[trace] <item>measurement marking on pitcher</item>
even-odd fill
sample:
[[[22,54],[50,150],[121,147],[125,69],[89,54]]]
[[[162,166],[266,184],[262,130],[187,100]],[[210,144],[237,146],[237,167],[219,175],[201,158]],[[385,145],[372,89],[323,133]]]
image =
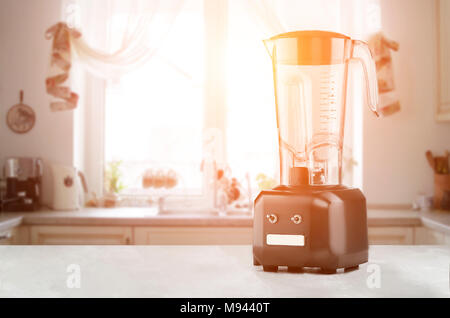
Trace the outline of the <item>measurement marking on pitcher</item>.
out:
[[[319,98],[319,131],[326,133],[331,133],[334,128],[333,122],[337,120],[338,117],[337,108],[338,89],[336,87],[336,78],[338,74],[331,69],[326,69],[328,70],[321,71],[320,75]]]

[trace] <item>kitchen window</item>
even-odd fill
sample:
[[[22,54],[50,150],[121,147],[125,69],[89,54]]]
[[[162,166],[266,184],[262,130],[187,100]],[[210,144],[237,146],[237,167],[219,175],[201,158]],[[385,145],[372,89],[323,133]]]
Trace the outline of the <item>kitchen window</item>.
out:
[[[184,7],[156,55],[150,62],[114,81],[107,81],[105,87],[104,113],[105,119],[104,148],[106,179],[113,169],[120,169],[120,180],[114,189],[124,196],[144,197],[155,195],[192,197],[205,195],[211,182],[205,174],[204,168],[206,157],[211,156],[217,167],[242,184],[240,189],[257,188],[256,176],[261,173],[273,179],[277,170],[276,129],[271,63],[263,44],[255,34],[250,21],[238,10],[236,2],[223,0],[190,0],[185,2]],[[149,175],[155,180],[176,173],[177,185],[169,189],[154,184],[148,188],[143,188],[143,175]],[[111,22],[121,28],[121,15],[111,17]],[[234,19],[226,19],[231,13]]]
[[[116,164],[121,171],[121,186],[120,193],[127,194],[145,195],[149,190],[142,188],[142,178],[146,170],[153,171],[156,176],[173,171],[178,177],[178,184],[170,193],[197,195],[202,192],[202,180],[200,170],[202,155],[203,108],[204,32],[202,1],[188,1],[184,9],[178,16],[165,40],[154,57],[141,67],[123,76],[117,81],[108,81],[105,90],[105,159],[107,170]],[[112,24],[115,19],[117,28],[124,27],[119,16],[112,16]]]
[[[207,202],[206,207],[214,204],[212,185],[216,173],[213,168],[220,169],[230,178],[237,178],[244,196],[252,197],[257,193],[259,186],[270,187],[278,180],[278,153],[271,60],[261,40],[261,29],[249,15],[253,14],[243,3],[252,1],[222,0],[185,0],[181,11],[152,59],[144,65],[114,80],[103,80],[90,76],[86,86],[87,105],[95,103],[98,107],[85,107],[80,133],[85,135],[84,165],[97,192],[104,186],[124,197],[150,199],[167,198],[179,198],[178,202]],[[351,17],[351,11],[340,11],[344,6],[338,1],[320,1],[316,2],[300,1],[295,3],[283,3],[278,10],[283,16],[295,18],[292,28],[332,30],[345,33],[360,22]],[[357,95],[351,97],[354,107],[348,107],[348,118],[352,123],[346,126],[346,141],[343,164],[345,184],[359,185],[361,165],[355,168],[355,160],[361,162],[361,117],[361,96]],[[124,17],[119,13],[106,17],[111,31],[122,31]],[[90,33],[91,42],[109,38],[100,31],[98,35]],[[111,174],[116,178],[111,189]],[[356,0],[350,9],[360,4]],[[91,23],[98,23],[92,16]],[[294,16],[292,6],[296,6]]]

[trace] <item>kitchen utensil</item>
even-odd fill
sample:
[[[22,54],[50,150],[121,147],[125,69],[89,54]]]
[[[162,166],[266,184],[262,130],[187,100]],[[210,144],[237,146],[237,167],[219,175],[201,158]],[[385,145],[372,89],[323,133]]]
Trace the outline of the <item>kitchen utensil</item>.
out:
[[[52,166],[54,190],[54,195],[52,208],[55,210],[76,210],[83,206],[85,202],[85,196],[88,192],[87,183],[84,174],[76,169],[76,167],[53,164]]]
[[[29,131],[34,127],[36,119],[35,113],[31,107],[23,103],[24,94],[22,89],[20,92],[20,102],[11,107],[7,114],[7,124],[10,129],[14,132],[19,134],[23,134]]]
[[[439,174],[448,174],[449,172],[448,158],[446,157],[435,157],[435,172]]]
[[[450,152],[446,151],[444,156],[434,157],[429,149],[426,153],[426,157],[429,164],[432,168],[435,173],[442,174],[447,174],[450,172],[449,169],[449,153]]]
[[[366,202],[361,190],[341,185],[342,175],[341,168],[348,75],[351,64],[358,63],[362,68],[365,79],[366,101],[372,111],[377,115],[378,93],[375,65],[367,44],[338,33],[319,31],[300,31],[280,34],[264,42],[272,59],[279,143],[281,185],[271,190],[264,190],[255,198],[253,240],[254,265],[263,265],[264,271],[276,271],[280,264],[294,270],[303,267],[320,267],[325,271],[335,272],[337,268],[355,268],[368,260],[368,246]]]
[[[426,155],[426,157],[428,162],[430,166],[433,170],[434,172],[436,168],[436,167],[434,158],[431,151],[429,150],[425,153]]]

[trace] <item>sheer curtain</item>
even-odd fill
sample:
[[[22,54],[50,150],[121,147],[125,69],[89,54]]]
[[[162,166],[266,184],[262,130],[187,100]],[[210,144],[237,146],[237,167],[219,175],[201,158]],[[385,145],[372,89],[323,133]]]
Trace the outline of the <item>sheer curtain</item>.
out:
[[[129,1],[117,0],[71,0],[66,2],[63,7],[65,19],[68,25],[77,29],[83,34],[80,38],[71,38],[72,50],[78,62],[97,76],[108,79],[116,79],[144,64],[155,55],[172,27],[175,20],[182,9],[184,0],[133,0]]]
[[[183,5],[184,0],[154,0],[150,1],[138,0],[127,1],[111,0],[92,1],[84,0],[66,0],[62,5],[64,21],[51,26],[45,33],[45,37],[52,42],[50,66],[46,80],[47,93],[54,98],[50,103],[50,108],[54,111],[70,110],[77,107],[79,95],[66,86],[69,78],[74,55],[78,64],[83,66],[98,77],[109,79],[116,79],[146,63],[154,56],[166,38]]]
[[[74,118],[74,164],[85,173],[89,186],[90,191],[95,192],[98,196],[102,196],[104,185],[103,174],[104,168],[105,128],[105,92],[109,83],[117,82],[126,75],[154,58],[164,41],[166,34],[171,31],[172,26],[184,4],[185,0],[151,0],[147,1],[139,0],[124,1],[118,0],[63,0],[61,11],[62,20],[71,28],[79,30],[82,34],[80,40],[71,38],[72,65],[68,82],[72,90],[80,96],[79,105],[73,114]]]
[[[77,28],[82,32],[83,36],[79,38],[72,38],[72,47],[76,57],[93,73],[104,78],[116,78],[146,62],[155,55],[171,28],[177,16],[183,8],[184,0],[132,0],[128,1],[118,0],[66,0],[63,7],[65,19],[69,26]],[[354,37],[365,37],[372,24],[377,24],[376,17],[373,13],[379,0],[319,0],[313,1],[301,0],[297,1],[287,0],[228,0],[232,2],[239,2],[248,17],[257,27],[261,40],[277,34],[294,30],[311,29],[319,29],[345,33]],[[104,34],[103,40],[99,40],[98,34]]]

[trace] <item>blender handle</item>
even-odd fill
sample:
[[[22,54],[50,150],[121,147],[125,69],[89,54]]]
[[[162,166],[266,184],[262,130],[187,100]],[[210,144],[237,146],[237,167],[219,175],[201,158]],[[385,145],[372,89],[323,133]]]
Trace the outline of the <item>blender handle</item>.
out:
[[[376,69],[375,63],[370,50],[367,43],[362,41],[356,40],[352,40],[352,55],[351,59],[354,60],[359,61],[363,69],[366,85],[366,98],[370,109],[374,112],[377,117],[379,116],[378,109],[378,87]]]
[[[273,59],[273,55],[274,43],[271,39],[266,39],[268,40],[263,40],[264,45],[270,57]]]

